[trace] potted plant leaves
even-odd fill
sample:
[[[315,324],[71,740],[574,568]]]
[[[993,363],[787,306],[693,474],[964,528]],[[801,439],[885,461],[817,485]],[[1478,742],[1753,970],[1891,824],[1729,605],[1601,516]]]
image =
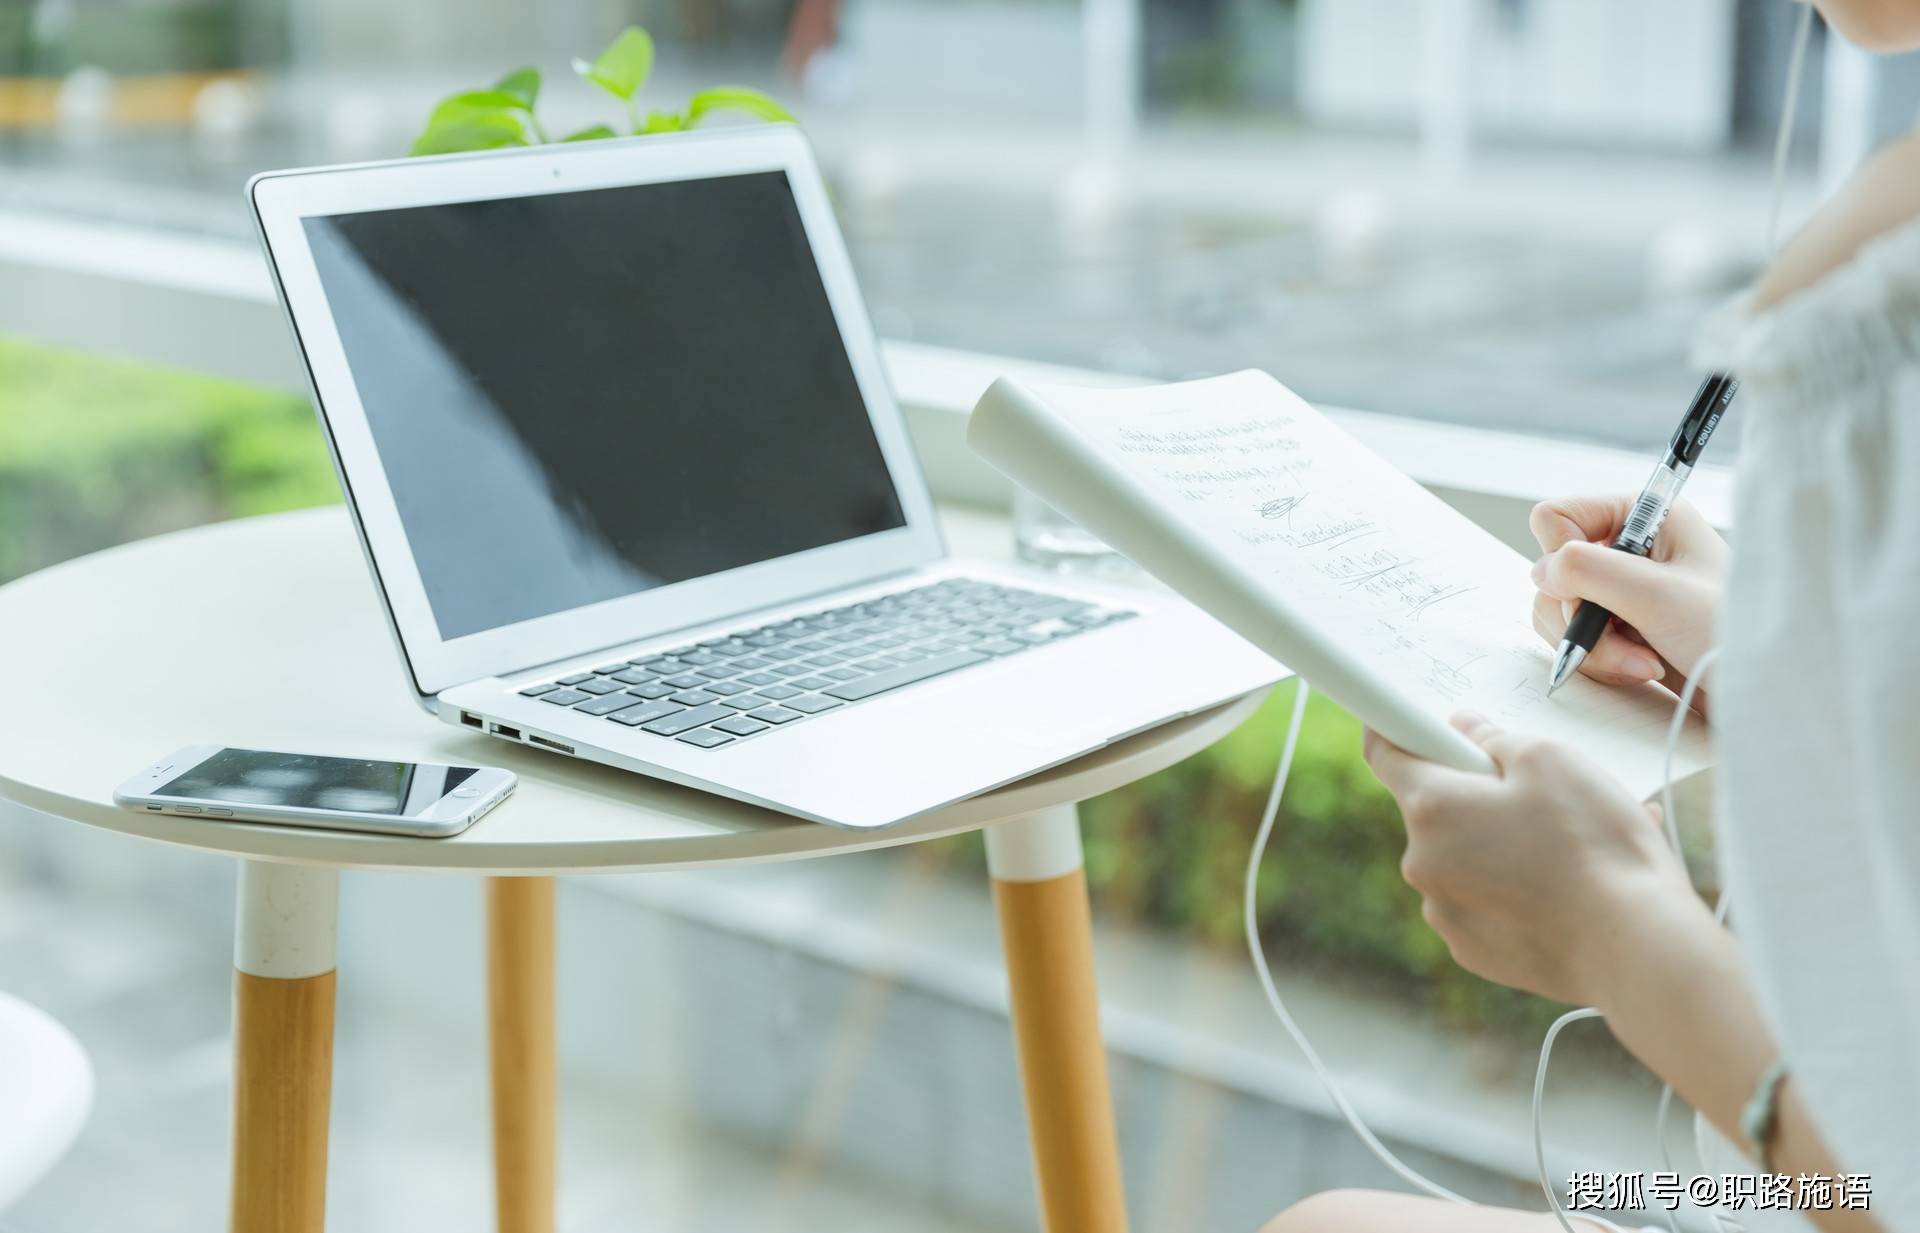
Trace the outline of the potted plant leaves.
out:
[[[597,123],[557,138],[569,142],[688,130],[720,112],[743,112],[765,121],[790,121],[794,118],[781,104],[759,91],[739,86],[720,86],[696,92],[680,111],[644,111],[636,97],[652,73],[655,52],[652,38],[643,28],[629,26],[592,62],[576,59],[572,66],[583,79],[623,104],[623,127]],[[539,68],[528,66],[509,72],[490,87],[456,93],[438,103],[409,151],[416,156],[443,154],[545,144],[554,140],[538,119],[536,108],[543,78]]]

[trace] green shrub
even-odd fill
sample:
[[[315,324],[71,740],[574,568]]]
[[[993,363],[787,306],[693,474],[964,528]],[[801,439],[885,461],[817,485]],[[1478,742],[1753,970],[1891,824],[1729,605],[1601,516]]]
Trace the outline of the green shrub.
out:
[[[109,544],[208,521],[338,501],[338,489],[318,428],[306,399],[197,375],[0,338],[0,580]]]

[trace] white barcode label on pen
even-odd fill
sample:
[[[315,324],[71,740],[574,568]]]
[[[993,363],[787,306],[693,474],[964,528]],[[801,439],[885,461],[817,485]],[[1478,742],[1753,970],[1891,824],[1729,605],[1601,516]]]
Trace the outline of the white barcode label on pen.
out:
[[[1621,537],[1631,550],[1643,555],[1650,551],[1667,510],[1664,504],[1656,494],[1642,494],[1630,513]]]

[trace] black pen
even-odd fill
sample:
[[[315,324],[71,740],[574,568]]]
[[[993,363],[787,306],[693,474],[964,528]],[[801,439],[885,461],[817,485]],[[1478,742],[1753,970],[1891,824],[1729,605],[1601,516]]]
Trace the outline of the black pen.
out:
[[[1633,506],[1611,548],[1645,557],[1651,552],[1659,530],[1690,473],[1738,390],[1739,381],[1727,374],[1711,374],[1703,381],[1662,459]],[[1613,614],[1598,603],[1583,599],[1576,611],[1555,654],[1547,690],[1549,696],[1575,671],[1603,634]]]

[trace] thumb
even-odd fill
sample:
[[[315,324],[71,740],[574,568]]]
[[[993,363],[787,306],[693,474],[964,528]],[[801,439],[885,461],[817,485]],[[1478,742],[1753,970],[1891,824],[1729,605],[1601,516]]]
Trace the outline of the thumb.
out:
[[[1659,612],[1670,606],[1673,581],[1668,567],[1636,555],[1597,544],[1576,542],[1568,544],[1542,558],[1533,569],[1534,582],[1544,594],[1562,601],[1591,600],[1602,605],[1628,624],[1640,627],[1656,622]]]

